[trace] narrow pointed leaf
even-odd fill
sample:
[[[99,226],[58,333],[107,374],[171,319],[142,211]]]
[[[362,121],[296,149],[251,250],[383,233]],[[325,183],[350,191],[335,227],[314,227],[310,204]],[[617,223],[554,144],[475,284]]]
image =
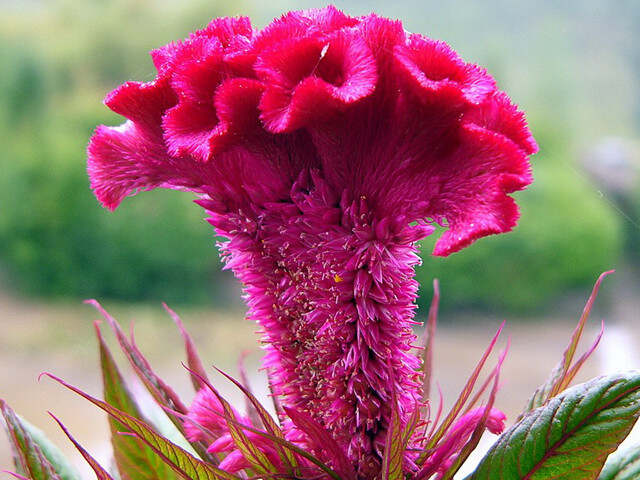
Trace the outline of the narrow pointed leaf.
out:
[[[146,358],[142,354],[133,341],[129,340],[116,320],[95,300],[89,300],[84,303],[92,305],[106,320],[113,331],[122,350],[135,372],[156,402],[167,412],[168,417],[182,435],[186,438],[184,427],[182,420],[169,412],[175,411],[187,415],[187,409],[173,389],[155,374]],[[199,456],[210,463],[218,464],[217,460],[207,452],[207,445],[201,442],[189,442]]]
[[[597,480],[636,480],[640,478],[640,445],[634,445],[617,452],[616,452],[608,459],[602,472]]]
[[[437,381],[436,385],[438,390],[438,406],[434,420],[430,420],[431,426],[428,431],[428,432],[424,437],[423,443],[432,437],[437,427],[443,412],[444,404],[444,398],[442,390],[440,385]]]
[[[392,407],[392,413],[386,435],[385,440],[381,476],[382,480],[401,480],[403,477],[403,461],[405,445],[403,443],[403,429],[397,403],[394,396]]]
[[[254,409],[266,431],[273,436],[285,439],[284,434],[278,425],[268,412],[251,392],[243,385],[232,377],[220,370],[216,368],[217,371],[223,375],[238,387],[244,394]],[[288,450],[277,444],[276,448],[283,463],[293,470],[298,469],[298,463],[293,454]]]
[[[356,478],[356,474],[352,464],[346,456],[344,452],[326,429],[306,413],[289,408],[283,407],[286,413],[294,424],[301,430],[305,432],[307,436],[313,443],[317,451],[324,451],[333,462],[333,466],[337,473],[344,479],[352,479]]]
[[[0,400],[0,409],[4,418],[8,435],[13,451],[16,470],[16,475],[28,477],[32,480],[65,480],[61,474],[47,457],[42,447],[29,432],[24,423],[12,409],[2,400]],[[78,478],[76,477],[65,477],[68,478]]]
[[[605,277],[614,272],[612,271],[608,271],[601,274],[595,284],[584,308],[580,319],[569,344],[563,355],[561,363],[562,366],[563,378],[569,370],[583,331],[596,298],[601,284]],[[562,382],[560,381],[554,384],[550,395],[553,396],[560,392]]]
[[[162,303],[163,307],[165,310],[172,318],[180,332],[184,342],[187,359],[187,363],[190,369],[197,372],[203,378],[207,379],[207,375],[194,342],[184,326],[182,321],[177,313],[170,308],[166,303]],[[203,386],[202,382],[195,376],[191,375],[190,377],[196,391],[200,390]]]
[[[153,450],[148,447],[139,439],[134,436],[120,434],[124,433],[134,433],[129,428],[113,417],[109,417],[109,423],[114,457],[121,480],[152,480],[157,479],[170,480],[178,478],[175,473],[167,464],[160,460]],[[148,419],[144,418],[133,397],[129,391],[101,334],[98,324],[95,325],[100,352],[100,358],[103,381],[104,402],[131,416],[148,423]]]
[[[52,417],[58,424],[65,434],[73,444],[93,470],[98,480],[114,480],[112,476],[98,463],[70,433],[61,421],[51,413],[49,413]]]
[[[614,269],[601,274],[594,286],[581,315],[580,319],[564,352],[561,360],[554,368],[545,383],[538,387],[532,396],[529,400],[525,409],[518,420],[522,418],[525,413],[545,404],[548,400],[558,394],[559,392],[568,387],[572,379],[577,374],[578,370],[595,349],[600,339],[600,335],[593,345],[581,359],[576,364],[575,368],[571,368],[572,361],[581,338],[586,323],[598,293],[601,284],[605,277],[614,272]]]
[[[162,405],[166,405],[173,410],[183,413],[187,413],[187,408],[181,401],[176,393],[163,381],[153,372],[149,363],[133,343],[129,341],[124,332],[116,320],[104,310],[100,304],[94,300],[90,300],[85,302],[95,307],[107,321],[114,332],[119,343],[125,355],[130,362],[134,370],[148,389],[152,396]]]
[[[267,375],[268,385],[270,395],[276,415],[282,424],[284,416],[284,412],[278,396],[275,392],[272,377],[269,369],[265,369],[266,375]]]
[[[202,461],[157,433],[153,428],[142,421],[121,411],[107,403],[93,397],[48,372],[44,374],[81,396],[103,410],[128,428],[135,435],[148,446],[168,465],[177,473],[186,480],[239,480],[239,477],[219,469],[213,465]]]
[[[494,370],[485,380],[474,396],[467,404],[463,412],[463,414],[467,413],[473,409],[478,403],[490,384],[495,381],[495,376],[497,372]]]
[[[425,448],[428,451],[433,448],[444,435],[449,427],[450,427],[463,409],[474,389],[474,386],[488,358],[496,344],[505,324],[503,322],[494,336],[462,390],[458,398],[446,417],[428,441]],[[426,453],[422,453],[416,463],[419,465],[423,464],[426,458]]]
[[[240,382],[243,387],[243,391],[249,392],[253,396],[244,361],[248,353],[247,351],[243,351],[238,358],[238,369],[240,378]],[[262,421],[259,414],[249,396],[245,394],[246,412],[253,425],[260,425]]]
[[[405,446],[409,444],[410,440],[419,424],[421,419],[420,416],[420,411],[417,404],[413,411],[409,417],[405,426],[402,433],[402,441]]]
[[[265,454],[254,445],[244,432],[245,428],[239,423],[232,407],[226,399],[219,393],[215,387],[203,378],[201,379],[205,384],[216,396],[223,407],[224,415],[228,429],[236,447],[255,470],[262,474],[277,473],[277,469]],[[198,374],[195,372],[191,371],[194,376]]]
[[[582,367],[594,352],[598,346],[604,334],[604,321],[602,321],[600,330],[596,338],[592,344],[589,348],[569,369],[560,385],[560,391],[561,391],[569,387],[571,383]]]
[[[552,399],[545,405],[529,413],[519,422],[502,435],[489,451],[469,480],[596,480],[607,457],[626,437],[640,414],[640,371],[626,374],[601,377],[573,387]]]
[[[424,340],[423,362],[422,366],[423,374],[423,400],[428,401],[430,396],[433,366],[433,346],[436,330],[440,293],[438,279],[433,279],[433,298],[429,310],[427,322],[425,327]]]
[[[251,432],[263,438],[283,447],[292,453],[301,457],[307,460],[312,464],[316,466],[334,480],[343,480],[341,476],[327,465],[316,457],[298,446],[286,440],[250,426],[245,425],[236,420],[227,417],[223,414],[219,413],[225,419],[245,431]],[[265,476],[273,477],[278,476],[281,474],[270,475],[263,475]]]
[[[508,346],[501,354],[493,373],[489,378],[493,378],[493,385],[481,419],[478,423],[471,436],[451,465],[442,476],[441,480],[451,480],[463,464],[477,447],[486,429],[488,418],[495,401],[497,393],[499,387],[500,371],[508,350]]]

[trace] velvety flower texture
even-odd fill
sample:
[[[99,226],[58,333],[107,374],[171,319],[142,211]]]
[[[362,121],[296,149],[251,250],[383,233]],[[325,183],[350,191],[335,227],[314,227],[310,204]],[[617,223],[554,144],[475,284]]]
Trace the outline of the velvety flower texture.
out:
[[[260,31],[253,30],[247,18],[218,18],[190,37],[151,52],[158,76],[150,83],[127,82],[106,97],[105,105],[128,119],[121,127],[98,127],[89,146],[88,171],[95,194],[104,206],[114,210],[125,196],[159,186],[196,192],[218,234],[228,239],[221,247],[226,264],[243,284],[251,318],[260,323],[267,353],[264,362],[270,373],[275,393],[284,407],[307,415],[327,430],[347,454],[360,478],[374,478],[379,472],[392,397],[398,400],[402,422],[421,404],[420,361],[411,350],[415,340],[412,329],[417,287],[413,269],[419,262],[414,243],[433,232],[435,222],[449,227],[436,243],[433,254],[447,256],[481,237],[510,230],[518,218],[517,206],[508,194],[526,187],[531,181],[528,157],[537,150],[522,114],[482,68],[464,62],[447,44],[405,31],[400,22],[372,15],[352,18],[332,7],[317,10],[288,13]],[[305,434],[291,422],[286,427],[288,438],[304,444]]]

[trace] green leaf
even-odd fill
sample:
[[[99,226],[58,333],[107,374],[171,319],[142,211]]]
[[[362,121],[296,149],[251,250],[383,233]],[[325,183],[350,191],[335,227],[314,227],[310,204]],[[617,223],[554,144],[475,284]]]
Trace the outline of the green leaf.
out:
[[[130,435],[123,435],[123,433],[134,433],[114,417],[109,417],[109,423],[111,434],[111,441],[115,460],[121,480],[152,480],[156,479],[171,480],[178,478],[174,471],[159,458],[157,454],[137,437]],[[136,418],[147,422],[140,411],[133,397],[129,391],[101,334],[98,323],[95,325],[100,351],[100,358],[103,381],[104,400],[113,407]]]
[[[414,410],[409,417],[407,422],[403,430],[402,437],[402,441],[405,446],[409,444],[411,437],[414,435],[415,431],[421,421],[420,410],[417,405]]]
[[[28,477],[34,480],[77,480],[81,478],[64,458],[58,449],[45,438],[44,434],[19,417],[4,401],[0,399],[0,406],[13,452],[15,465],[18,474]]]
[[[525,415],[521,421],[512,427],[500,437],[468,480],[547,480],[592,480],[596,479],[607,457],[626,437],[640,414],[640,372],[631,372],[626,374],[601,377],[574,387],[553,398],[545,405]]]
[[[220,469],[209,463],[204,462],[160,435],[150,426],[144,422],[102,401],[91,396],[79,389],[65,382],[61,379],[49,373],[44,374],[86,399],[106,412],[127,427],[135,435],[154,451],[158,457],[168,465],[185,480],[239,480],[241,478]]]
[[[597,480],[637,480],[640,476],[640,445],[632,445],[634,446],[619,451],[615,453],[608,459],[602,472]]]
[[[57,446],[50,441],[41,430],[31,424],[19,416],[18,416],[25,429],[37,444],[39,445],[48,461],[52,464],[60,477],[64,480],[78,480],[82,477],[80,474],[64,456]]]

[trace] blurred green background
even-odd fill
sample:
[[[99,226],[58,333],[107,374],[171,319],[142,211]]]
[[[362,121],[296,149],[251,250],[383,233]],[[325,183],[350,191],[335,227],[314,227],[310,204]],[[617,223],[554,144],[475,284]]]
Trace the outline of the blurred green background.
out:
[[[325,5],[308,1],[187,1],[135,0],[35,1],[5,0],[0,2],[0,271],[3,290],[19,296],[76,299],[90,297],[126,301],[159,301],[227,307],[240,301],[235,281],[220,269],[213,232],[187,194],[159,191],[127,201],[113,214],[100,208],[89,190],[85,169],[85,147],[94,127],[101,123],[116,125],[123,121],[100,103],[106,93],[126,80],[150,80],[155,74],[147,51],[184,35],[218,15],[247,14],[259,28],[284,10]],[[572,291],[584,293],[601,271],[614,267],[637,271],[639,192],[637,175],[640,163],[637,144],[640,131],[640,2],[633,0],[604,1],[444,1],[408,0],[391,2],[375,1],[335,2],[350,14],[377,13],[402,19],[407,29],[447,41],[467,60],[484,65],[525,112],[542,151],[533,158],[535,185],[517,196],[523,216],[514,233],[485,239],[446,260],[428,256],[433,242],[426,241],[418,277],[428,294],[432,277],[440,277],[445,309],[532,314],[549,309]]]

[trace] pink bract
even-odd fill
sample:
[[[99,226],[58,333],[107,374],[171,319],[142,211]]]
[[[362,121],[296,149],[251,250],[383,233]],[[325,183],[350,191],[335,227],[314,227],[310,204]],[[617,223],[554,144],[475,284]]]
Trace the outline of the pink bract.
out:
[[[127,82],[105,98],[107,106],[128,119],[121,127],[98,127],[88,147],[88,170],[93,190],[103,205],[114,210],[123,198],[138,191],[162,187],[196,192],[218,234],[229,239],[220,246],[227,265],[244,285],[250,316],[261,325],[267,352],[264,362],[283,406],[309,415],[330,433],[351,460],[360,478],[374,478],[380,470],[382,451],[391,412],[391,397],[396,398],[404,422],[421,403],[420,359],[411,352],[415,339],[412,328],[417,288],[413,268],[419,263],[415,243],[433,232],[435,222],[449,227],[436,243],[433,254],[447,256],[483,236],[509,231],[516,224],[519,209],[508,194],[526,187],[531,181],[529,157],[537,148],[522,114],[482,68],[465,62],[447,45],[420,35],[406,33],[400,22],[372,15],[352,18],[332,7],[289,13],[257,32],[246,18],[220,18],[188,38],[151,52],[159,75],[150,83]],[[444,462],[477,420],[470,419],[443,455]],[[288,438],[305,443],[304,434],[292,421],[287,426]],[[236,452],[226,463],[237,469],[243,463]],[[201,414],[202,398],[194,404],[192,415]]]

